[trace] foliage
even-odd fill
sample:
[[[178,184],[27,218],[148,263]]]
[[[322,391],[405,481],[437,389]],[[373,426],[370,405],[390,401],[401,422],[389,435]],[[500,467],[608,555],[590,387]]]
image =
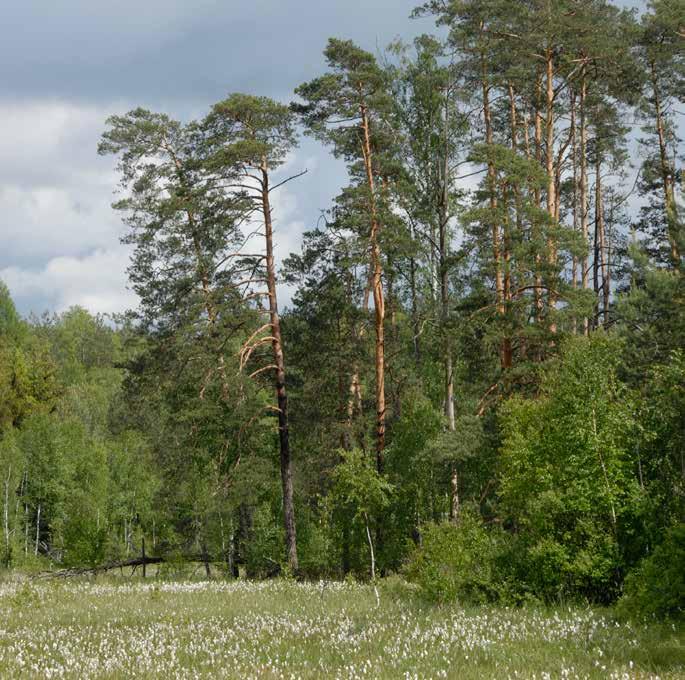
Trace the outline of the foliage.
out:
[[[463,510],[457,523],[429,524],[422,528],[420,544],[413,551],[405,568],[409,579],[418,585],[423,596],[431,602],[446,603],[457,601],[461,603],[482,603],[496,600],[498,596],[497,574],[495,568],[495,562],[501,539],[497,533],[486,528],[477,513],[470,510]]]
[[[619,612],[640,619],[653,617],[685,620],[685,524],[681,523],[672,527],[667,533],[662,543],[658,545],[650,556],[646,557],[626,579],[624,594],[619,602]]]
[[[525,565],[519,576],[529,579],[535,592],[546,599],[577,593],[593,599],[606,599],[620,587],[623,564],[622,534],[636,521],[641,497],[634,456],[636,420],[633,398],[617,379],[616,372],[620,346],[612,337],[596,334],[589,339],[580,338],[566,343],[561,358],[544,374],[541,396],[537,400],[512,399],[502,411],[503,440],[500,473],[502,506],[507,518],[526,545]]]
[[[246,545],[245,554],[245,564],[247,576],[253,578],[262,578],[278,574],[285,563],[285,555],[283,549],[283,532],[281,528],[274,520],[272,509],[267,505],[260,505],[255,511],[252,518],[250,538]]]
[[[625,611],[676,617],[682,581],[669,570],[679,568],[685,501],[685,355],[685,283],[679,114],[683,97],[683,3],[651,0],[639,16],[610,1],[429,0],[413,14],[433,17],[440,30],[378,55],[349,40],[331,37],[324,48],[325,72],[298,87],[291,105],[251,93],[229,93],[194,122],[139,108],[108,118],[98,152],[114,157],[120,180],[117,202],[131,254],[128,282],[141,301],[136,309],[110,319],[78,308],[23,320],[0,282],[0,553],[4,567],[30,569],[89,565],[146,554],[163,556],[173,573],[183,574],[186,560],[217,564],[230,576],[316,578],[399,572],[404,564],[416,585],[388,584],[387,591],[418,591],[432,601],[614,601],[624,592]],[[282,276],[292,291],[291,303],[279,316],[272,230],[273,192],[304,172],[289,175],[300,126],[345,162],[349,180],[284,262]],[[632,178],[637,127],[640,168]]]

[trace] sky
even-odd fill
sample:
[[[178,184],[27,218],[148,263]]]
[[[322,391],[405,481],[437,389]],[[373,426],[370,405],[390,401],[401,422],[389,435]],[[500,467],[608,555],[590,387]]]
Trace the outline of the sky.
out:
[[[238,90],[289,102],[297,85],[320,74],[325,68],[322,52],[328,37],[350,38],[366,49],[377,52],[397,37],[406,39],[434,29],[431,19],[409,20],[409,14],[419,0],[167,0],[120,0],[116,3],[99,0],[24,0],[3,4],[0,32],[0,278],[7,284],[21,314],[63,311],[78,304],[95,313],[114,313],[136,305],[136,297],[125,285],[129,251],[119,240],[124,231],[119,215],[110,208],[118,180],[113,157],[99,157],[96,150],[107,116],[141,106],[185,120],[202,116],[211,104]],[[287,169],[308,171],[307,175],[279,191],[276,206],[276,253],[279,260],[298,249],[303,231],[314,227],[320,214],[345,182],[345,168],[316,142],[305,137]],[[291,292],[283,288],[282,299],[286,305]]]
[[[27,0],[3,4],[0,44],[0,278],[6,282],[21,314],[63,311],[78,304],[95,313],[113,313],[135,306],[136,299],[125,283],[129,252],[119,241],[125,229],[111,205],[118,180],[114,158],[97,156],[97,144],[108,116],[141,106],[185,120],[202,116],[212,104],[231,92],[244,91],[290,102],[295,86],[322,73],[325,67],[322,51],[329,36],[353,39],[366,49],[377,51],[399,36],[407,39],[432,29],[432,21],[408,19],[416,0],[199,0],[120,0],[116,4],[99,0]],[[306,176],[279,191],[276,204],[277,254],[280,259],[299,247],[302,232],[312,227],[345,180],[345,168],[316,142],[306,137],[288,165],[294,170],[309,169]]]

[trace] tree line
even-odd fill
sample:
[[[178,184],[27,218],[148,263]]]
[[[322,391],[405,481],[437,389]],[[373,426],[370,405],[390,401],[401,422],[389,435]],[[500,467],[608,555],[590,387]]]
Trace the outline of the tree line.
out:
[[[413,14],[434,17],[438,31],[376,55],[337,37],[327,41],[322,74],[296,87],[292,104],[234,92],[199,120],[186,122],[140,108],[109,119],[98,151],[117,157],[122,197],[118,202],[133,252],[128,276],[141,306],[110,325],[77,309],[51,319],[20,321],[3,292],[4,524],[6,562],[30,557],[77,563],[132,551],[144,536],[157,552],[210,552],[233,574],[265,575],[282,569],[305,576],[405,572],[427,580],[431,565],[447,559],[459,591],[490,598],[579,596],[607,602],[621,595],[626,577],[670,543],[684,520],[683,223],[679,119],[683,96],[685,11],[676,0],[653,0],[638,15],[604,0],[430,0]],[[280,219],[273,197],[288,182],[308,182],[295,153],[300,133],[313,136],[347,164],[348,182],[278,271],[273,253]],[[277,279],[295,289],[290,307],[279,310]]]

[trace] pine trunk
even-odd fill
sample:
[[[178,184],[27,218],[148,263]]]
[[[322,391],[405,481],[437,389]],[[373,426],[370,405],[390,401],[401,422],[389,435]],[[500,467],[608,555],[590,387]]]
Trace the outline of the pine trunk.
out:
[[[555,97],[554,88],[554,75],[553,52],[549,47],[546,52],[546,118],[545,125],[546,139],[545,143],[547,180],[547,210],[553,226],[558,216],[554,155],[554,135],[555,131],[554,104]],[[557,327],[554,317],[554,312],[556,304],[555,282],[551,280],[548,290],[548,299],[549,313],[552,318],[549,328],[552,333],[556,333]],[[547,236],[548,261],[550,268],[550,275],[553,275],[557,260],[557,247],[556,238],[552,235]]]
[[[362,105],[360,109],[363,138],[362,143],[365,169],[369,193],[369,202],[371,221],[370,244],[370,255],[372,274],[372,291],[374,303],[375,335],[376,420],[376,460],[379,473],[383,472],[384,462],[385,436],[386,427],[385,422],[386,415],[385,394],[385,344],[384,331],[385,309],[382,280],[382,264],[379,240],[380,223],[376,201],[368,112],[366,106]]]
[[[580,90],[580,162],[580,215],[581,233],[585,243],[585,250],[580,262],[581,288],[586,291],[589,287],[589,271],[587,251],[588,247],[589,229],[587,152],[587,135],[586,106],[587,86],[584,73],[583,75]],[[585,335],[589,334],[590,326],[589,319],[586,315],[583,320],[583,330]]]
[[[289,436],[286,384],[286,374],[279,315],[277,302],[275,265],[273,249],[273,230],[269,192],[269,179],[267,161],[263,158],[261,168],[261,189],[262,207],[265,229],[267,284],[269,299],[269,311],[271,328],[273,356],[276,369],[276,391],[278,411],[281,477],[282,485],[284,522],[288,567],[295,573],[298,569],[298,563],[293,492],[292,465]]]
[[[571,97],[571,119],[570,123],[571,127],[572,179],[572,210],[573,230],[574,234],[577,233],[579,224],[578,217],[578,182],[576,120],[576,94],[572,90]],[[572,259],[571,286],[575,290],[578,285],[578,257],[574,252]],[[577,319],[574,314],[572,321],[572,333],[577,334]]]
[[[487,180],[491,218],[492,248],[495,280],[496,308],[498,316],[502,319],[505,315],[504,286],[500,229],[496,216],[498,203],[496,193],[496,171],[493,162],[488,160],[487,169]],[[494,140],[493,135],[492,116],[490,104],[490,86],[487,73],[487,64],[483,52],[481,56],[483,113],[485,126],[485,141],[488,146],[492,145]],[[502,369],[508,368],[504,344],[503,342],[500,347],[500,364]]]
[[[663,112],[655,65],[652,61],[650,68],[655,110],[655,120],[659,144],[660,172],[661,170],[664,198],[665,215],[667,224],[667,235],[669,242],[671,258],[675,267],[679,265],[680,259],[676,230],[676,212],[673,170],[668,158],[664,127]]]

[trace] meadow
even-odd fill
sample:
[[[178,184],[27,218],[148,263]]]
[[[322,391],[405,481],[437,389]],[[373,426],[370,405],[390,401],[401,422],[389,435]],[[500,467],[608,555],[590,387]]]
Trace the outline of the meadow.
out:
[[[285,580],[263,582],[127,580],[48,581],[10,581],[0,584],[0,678],[405,678],[685,678],[685,639],[682,631],[667,625],[638,625],[614,620],[610,612],[585,607],[533,608],[430,606],[422,603],[403,582],[394,579],[380,585],[380,607],[370,586],[353,583],[297,583]]]

